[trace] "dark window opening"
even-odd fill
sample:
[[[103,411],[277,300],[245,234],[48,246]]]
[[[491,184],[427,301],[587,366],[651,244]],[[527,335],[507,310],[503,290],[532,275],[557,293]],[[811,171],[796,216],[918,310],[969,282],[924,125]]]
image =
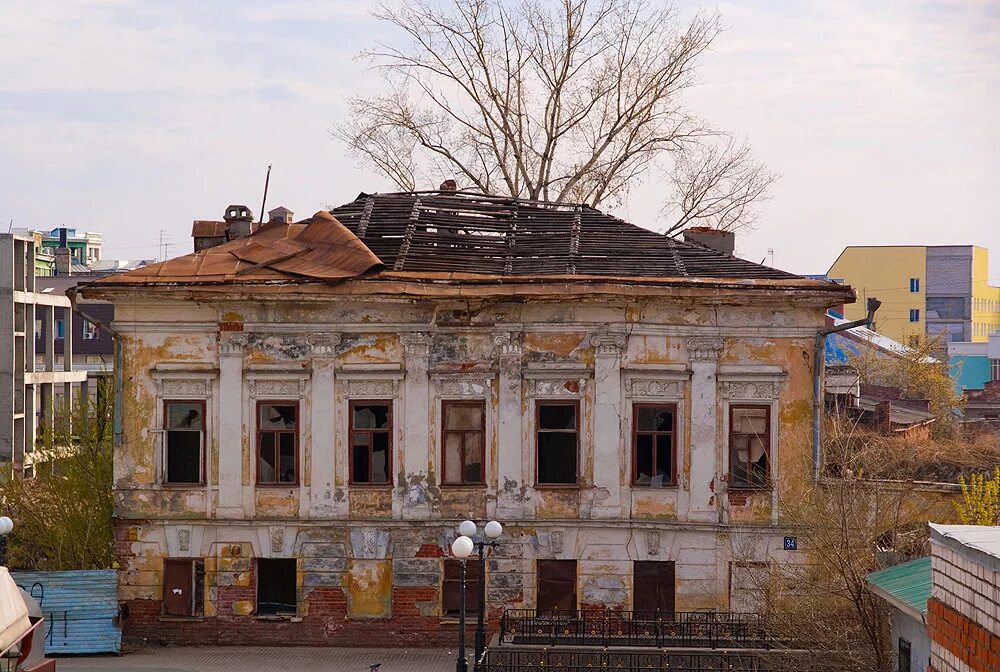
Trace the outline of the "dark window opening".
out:
[[[573,612],[577,609],[576,588],[576,560],[543,560],[539,559],[537,563],[537,592],[536,603],[537,611],[541,613],[562,612]]]
[[[911,647],[911,643],[903,638],[898,638],[898,672],[912,672]]]
[[[633,485],[660,487],[676,484],[675,451],[675,407],[671,405],[662,405],[636,404],[633,409]]]
[[[759,488],[768,486],[770,479],[770,408],[766,406],[730,406],[730,484],[731,488]]]
[[[910,309],[909,314],[909,320],[912,324],[912,322],[919,322],[920,318],[920,309]]]
[[[258,439],[257,482],[264,485],[287,484],[296,484],[298,480],[298,402],[265,402],[258,402],[258,422],[257,431]]]
[[[675,565],[673,561],[634,561],[633,611],[643,613],[643,618],[658,616],[665,618],[672,618],[675,608]]]
[[[461,585],[461,561],[454,559],[445,559],[444,564],[444,574],[442,584],[442,615],[448,617],[458,617],[460,609]],[[478,603],[480,572],[480,564],[476,561],[467,561],[466,566],[466,615],[474,613]]]
[[[919,292],[920,288],[920,282],[919,278],[910,278],[909,283],[910,281],[910,292],[915,293]]]
[[[485,481],[484,459],[485,437],[485,402],[470,402],[446,401],[442,404],[442,436],[443,482],[447,484],[481,484]]]
[[[203,482],[203,460],[205,403],[201,401],[166,401],[164,414],[165,426],[165,466],[164,475],[166,484],[199,484]]]
[[[162,611],[164,615],[183,617],[198,616],[203,615],[204,601],[204,578],[205,572],[203,559],[164,559],[164,569]]]
[[[537,406],[536,450],[537,462],[537,483],[542,484],[573,484],[577,483],[579,405],[578,401],[562,402],[538,401]]]
[[[296,559],[257,559],[257,608],[256,612],[258,616],[277,615],[297,615]]]
[[[351,401],[350,406],[351,478],[353,484],[391,484],[391,444],[392,422],[391,402],[381,402]]]

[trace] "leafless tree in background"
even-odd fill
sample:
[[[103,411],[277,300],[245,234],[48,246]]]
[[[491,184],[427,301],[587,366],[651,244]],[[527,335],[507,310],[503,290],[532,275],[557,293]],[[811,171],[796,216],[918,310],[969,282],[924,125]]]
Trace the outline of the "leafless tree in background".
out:
[[[462,189],[554,202],[581,202],[594,206],[619,203],[659,160],[674,157],[675,206],[670,231],[698,223],[735,229],[753,222],[753,203],[764,198],[774,177],[752,158],[748,145],[737,145],[685,110],[681,94],[695,83],[696,62],[720,33],[720,18],[713,12],[700,12],[684,23],[674,8],[657,0],[411,0],[377,10],[376,17],[403,31],[402,45],[382,44],[367,53],[387,82],[388,92],[378,96],[349,98],[349,117],[332,130],[362,160],[405,190],[434,187],[442,179],[455,178]]]

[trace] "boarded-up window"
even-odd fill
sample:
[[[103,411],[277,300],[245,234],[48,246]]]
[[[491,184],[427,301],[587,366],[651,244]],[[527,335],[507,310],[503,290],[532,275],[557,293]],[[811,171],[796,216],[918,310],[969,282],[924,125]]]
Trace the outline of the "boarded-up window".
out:
[[[442,584],[442,615],[458,617],[460,608],[461,584],[461,564],[459,560],[447,558],[444,562],[444,574]],[[480,567],[478,560],[466,562],[466,614],[474,613],[478,606]]]
[[[675,607],[675,565],[673,561],[635,561],[634,565],[633,610],[649,616],[658,615],[665,618],[672,617]]]
[[[485,402],[443,401],[442,406],[442,452],[444,484],[480,484],[484,482],[485,410]]]
[[[203,401],[172,401],[164,401],[164,482],[170,484],[203,484],[204,463],[203,446],[204,448],[205,406]]]
[[[268,485],[287,484],[296,484],[298,480],[298,419],[299,407],[297,402],[280,401],[282,402],[262,401],[258,403],[257,445],[258,449],[258,484]]]
[[[577,482],[579,415],[579,402],[574,400],[567,402],[537,401],[536,430],[537,478],[538,484],[573,484]]]
[[[387,401],[351,401],[350,406],[351,478],[353,484],[391,484],[391,444],[392,420],[391,403]]]
[[[770,481],[770,407],[761,405],[735,405],[730,407],[730,448],[729,452],[730,466],[730,487],[738,489],[766,487]]]
[[[758,613],[763,611],[770,575],[768,565],[763,562],[740,562],[730,562],[730,611],[736,613]]]
[[[539,559],[537,563],[537,593],[536,606],[538,611],[542,613],[575,611],[577,607],[576,590],[576,560],[543,560]]]
[[[191,559],[164,559],[164,565],[162,611],[164,615],[183,617],[188,616],[200,616],[203,612],[204,560],[200,559]]]
[[[676,484],[675,449],[675,407],[671,405],[637,404],[633,408],[633,484],[640,486],[662,487]]]
[[[296,565],[296,559],[257,559],[257,615],[297,615]]]

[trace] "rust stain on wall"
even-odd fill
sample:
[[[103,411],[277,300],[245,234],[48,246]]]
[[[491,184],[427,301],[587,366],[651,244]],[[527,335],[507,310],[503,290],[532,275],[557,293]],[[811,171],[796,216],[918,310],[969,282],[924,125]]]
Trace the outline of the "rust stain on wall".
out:
[[[391,616],[392,589],[392,559],[379,560],[351,559],[348,564],[348,570],[344,575],[344,584],[347,595],[348,615],[352,618],[387,618]]]
[[[553,518],[557,519],[568,518],[577,518],[579,514],[580,491],[574,487],[565,489],[537,489],[536,494],[538,498],[538,503],[536,509],[537,518]]]
[[[363,488],[353,487],[349,495],[349,512],[351,517],[368,518],[374,517],[379,518],[390,518],[392,513],[392,490],[388,488]]]

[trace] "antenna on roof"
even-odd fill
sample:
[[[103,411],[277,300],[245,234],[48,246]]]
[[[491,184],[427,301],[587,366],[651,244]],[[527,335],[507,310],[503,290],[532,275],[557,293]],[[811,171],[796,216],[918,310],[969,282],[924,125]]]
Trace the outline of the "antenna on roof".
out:
[[[262,222],[262,218],[264,213],[269,183],[269,178],[271,170],[271,164],[268,164],[261,207],[259,216],[258,217],[258,222]]]

